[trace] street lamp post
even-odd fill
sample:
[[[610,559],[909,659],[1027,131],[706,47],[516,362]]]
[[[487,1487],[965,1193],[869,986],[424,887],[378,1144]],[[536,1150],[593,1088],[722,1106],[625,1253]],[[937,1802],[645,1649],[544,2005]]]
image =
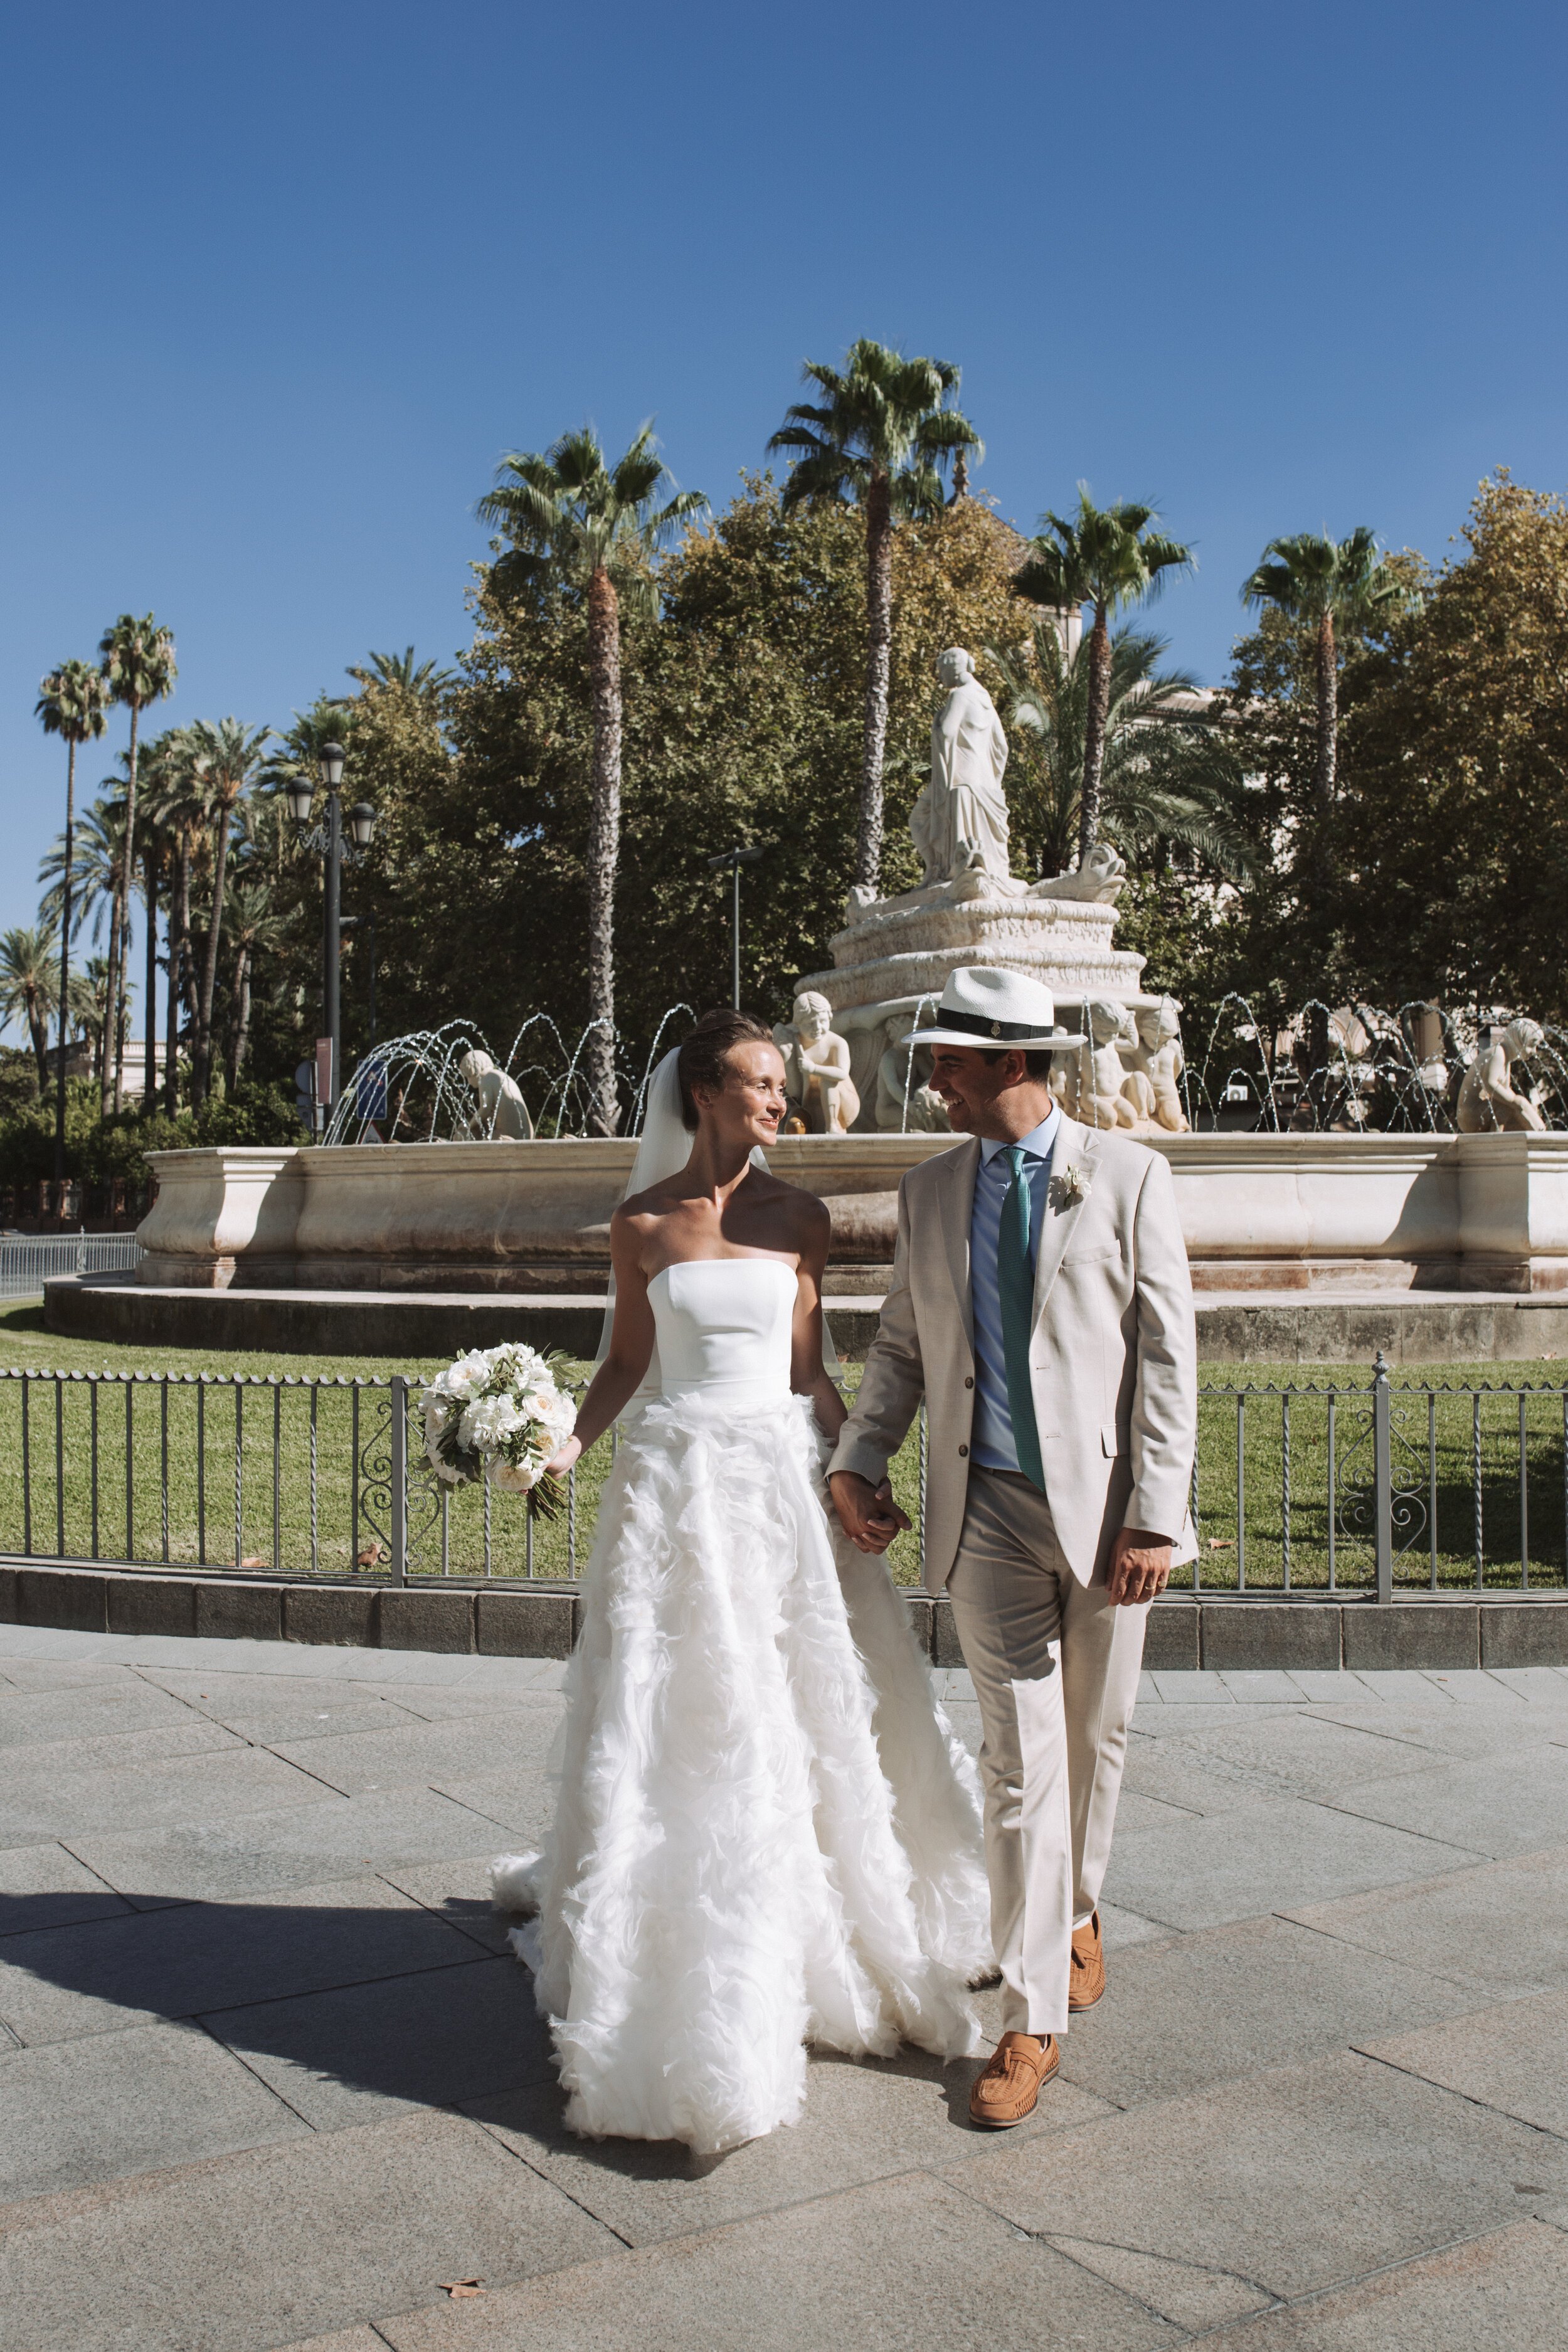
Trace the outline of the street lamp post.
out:
[[[330,1120],[341,1086],[341,1024],[340,982],[342,868],[345,860],[355,865],[374,835],[374,811],[367,803],[357,803],[348,814],[353,847],[345,847],[341,793],[345,759],[344,748],[334,740],[321,744],[317,754],[320,780],[327,793],[326,825],[307,833],[315,789],[306,775],[297,775],[287,786],[287,796],[304,846],[324,857],[322,961],[322,999],[324,1040],[329,1045],[329,1064],[324,1095],[320,1104],[323,1127]]]
[[[732,1005],[737,1012],[741,1009],[741,920],[740,870],[742,866],[758,863],[765,853],[763,845],[743,848],[738,846],[708,858],[706,862],[710,870],[731,869],[732,889]]]

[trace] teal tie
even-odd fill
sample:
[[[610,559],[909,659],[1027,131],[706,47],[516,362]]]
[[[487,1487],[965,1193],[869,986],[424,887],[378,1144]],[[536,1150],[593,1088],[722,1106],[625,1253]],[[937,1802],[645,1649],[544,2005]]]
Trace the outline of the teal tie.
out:
[[[1028,1157],[1020,1145],[1007,1148],[1012,1177],[1003,1205],[998,1243],[997,1264],[1006,1386],[1014,1441],[1020,1470],[1042,1494],[1045,1483],[1029,1370],[1029,1357],[1035,1280]]]

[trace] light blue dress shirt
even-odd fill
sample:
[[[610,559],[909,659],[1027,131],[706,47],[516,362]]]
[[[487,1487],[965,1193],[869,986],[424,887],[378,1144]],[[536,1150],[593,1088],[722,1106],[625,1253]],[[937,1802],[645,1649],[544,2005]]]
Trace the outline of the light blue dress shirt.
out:
[[[1017,1472],[1019,1468],[1007,1391],[997,1263],[1002,1208],[1012,1180],[1008,1144],[984,1139],[977,1171],[971,1225],[971,1287],[976,1368],[975,1399],[970,1459],[983,1467]],[[1037,1264],[1052,1156],[1060,1121],[1060,1111],[1054,1107],[1047,1118],[1020,1141],[1028,1160],[1031,1199],[1031,1260]]]

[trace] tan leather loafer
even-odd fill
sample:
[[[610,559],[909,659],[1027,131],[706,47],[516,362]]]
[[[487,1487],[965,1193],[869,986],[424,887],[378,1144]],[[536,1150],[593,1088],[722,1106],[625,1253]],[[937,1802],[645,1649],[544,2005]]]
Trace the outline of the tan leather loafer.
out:
[[[1071,1940],[1068,2007],[1069,2013],[1083,2011],[1097,2004],[1105,1990],[1106,1974],[1100,1919],[1097,1909],[1087,1926],[1074,1930]]]
[[[1003,2128],[1017,2125],[1035,2110],[1041,2087],[1057,2074],[1061,2059],[1055,2036],[1039,2037],[1011,2031],[1003,2035],[994,2053],[972,2088],[970,2105],[972,2121],[984,2126]]]

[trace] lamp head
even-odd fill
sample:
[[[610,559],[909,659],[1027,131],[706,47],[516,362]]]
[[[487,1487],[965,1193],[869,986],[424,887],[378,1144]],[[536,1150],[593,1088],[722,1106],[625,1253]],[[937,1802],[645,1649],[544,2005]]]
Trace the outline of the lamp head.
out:
[[[318,762],[321,782],[328,790],[335,790],[341,785],[345,761],[345,753],[342,746],[335,741],[328,741],[318,747]]]
[[[349,824],[352,835],[356,846],[363,850],[369,847],[374,835],[375,822],[375,810],[369,803],[362,802],[353,805],[349,814]]]
[[[297,824],[302,827],[309,823],[315,788],[307,776],[297,774],[289,779],[285,789],[289,810]]]

